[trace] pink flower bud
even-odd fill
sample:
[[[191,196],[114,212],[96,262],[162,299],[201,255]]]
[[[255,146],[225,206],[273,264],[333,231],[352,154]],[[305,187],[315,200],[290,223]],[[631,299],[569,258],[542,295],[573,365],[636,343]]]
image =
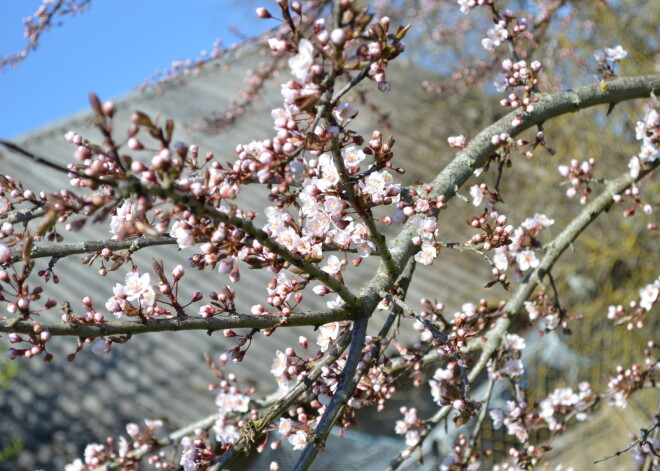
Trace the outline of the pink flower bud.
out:
[[[130,150],[134,150],[135,151],[144,149],[144,147],[140,141],[136,138],[132,137],[128,140],[127,144]]]
[[[116,110],[116,107],[113,101],[109,100],[105,101],[102,105],[102,112],[107,116],[111,118],[113,117]]]
[[[256,12],[257,16],[261,19],[268,19],[272,17],[272,16],[269,11],[265,8],[264,7],[260,7],[256,9]]]
[[[330,38],[333,43],[339,46],[343,45],[346,41],[346,33],[343,29],[339,28],[336,29],[331,32],[330,37]]]
[[[11,252],[9,248],[4,244],[0,244],[0,263],[7,263],[11,261]],[[8,273],[3,269],[0,273],[0,281],[7,282],[9,281],[9,277]]]

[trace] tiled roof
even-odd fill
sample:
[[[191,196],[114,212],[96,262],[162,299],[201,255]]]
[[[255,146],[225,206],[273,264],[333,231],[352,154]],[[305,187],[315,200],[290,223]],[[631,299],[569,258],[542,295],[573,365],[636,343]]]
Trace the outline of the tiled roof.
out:
[[[102,442],[108,436],[125,434],[124,424],[147,418],[164,418],[172,429],[214,412],[213,396],[206,387],[214,378],[205,366],[202,356],[205,351],[215,358],[234,345],[220,333],[210,336],[200,331],[138,335],[124,345],[115,345],[111,354],[99,358],[86,349],[70,364],[65,357],[75,349],[75,339],[54,339],[48,344],[56,360],[46,365],[40,359],[16,360],[21,369],[10,390],[1,392],[0,415],[0,450],[16,437],[25,440],[25,450],[16,458],[0,464],[0,469],[59,469],[79,455],[85,442]],[[201,152],[213,151],[221,162],[234,160],[234,145],[273,135],[269,111],[280,103],[279,86],[272,82],[267,92],[231,129],[216,136],[188,130],[183,124],[194,125],[199,116],[208,116],[225,104],[241,86],[245,70],[266,59],[250,49],[204,69],[200,75],[165,88],[163,93],[135,92],[117,101],[116,136],[123,136],[130,114],[136,109],[163,120],[170,117],[176,120],[175,140],[198,144]],[[396,139],[396,163],[406,168],[405,182],[424,179],[438,171],[453,155],[446,145],[446,136],[461,133],[451,103],[432,100],[421,91],[422,70],[399,68],[389,72],[393,93],[375,95],[375,103],[390,114]],[[436,298],[455,309],[465,299],[478,299],[487,269],[478,258],[448,253],[432,268],[420,267],[408,298],[415,307],[421,297]],[[111,285],[124,280],[125,267],[103,278],[93,269],[79,263],[79,256],[57,262],[56,269],[62,282],[45,284],[45,294],[70,301],[75,310],[83,296],[90,295],[99,306],[111,295]],[[311,328],[287,328],[254,342],[244,362],[235,369],[240,377],[267,394],[276,385],[269,371],[274,351],[296,343],[301,333],[315,338]],[[73,147],[62,138],[69,129],[90,137],[98,134],[86,125],[90,115],[84,112],[22,136],[15,142],[32,152],[64,165],[72,160]],[[54,190],[67,186],[66,178],[2,150],[0,158],[2,173],[20,177],[27,188]],[[242,279],[237,285],[239,310],[247,312],[252,304],[265,301],[265,283],[271,278],[266,272],[242,270]],[[170,248],[156,247],[140,251],[134,258],[149,272],[152,258],[163,259],[167,270],[184,261],[192,251],[176,252]],[[190,268],[184,280],[188,293],[197,288],[206,293],[229,282],[214,272],[194,272]],[[86,228],[73,236],[77,241],[109,238],[108,224]],[[240,205],[246,208],[264,208],[261,192],[250,189],[241,195]],[[354,124],[368,136],[376,126],[374,116],[363,110]],[[356,288],[369,279],[369,261],[346,281]],[[441,105],[448,111],[447,120],[430,119]],[[491,117],[487,111],[467,118],[475,124]],[[324,300],[309,296],[308,306],[324,308]],[[45,266],[48,261],[42,258],[37,266]]]

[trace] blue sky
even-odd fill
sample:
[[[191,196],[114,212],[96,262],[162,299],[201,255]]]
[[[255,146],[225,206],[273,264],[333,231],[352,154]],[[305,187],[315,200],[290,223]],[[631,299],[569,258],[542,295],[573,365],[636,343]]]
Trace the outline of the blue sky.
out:
[[[232,32],[232,26],[237,27],[240,33],[251,36],[276,25],[272,20],[259,20],[254,12],[256,6],[274,7],[275,3],[269,0],[258,5],[252,1],[194,0],[187,2],[171,0],[94,0],[89,11],[73,18],[64,17],[62,26],[52,28],[43,35],[39,48],[28,56],[18,68],[0,72],[0,139],[11,138],[88,107],[87,95],[92,90],[103,100],[126,94],[158,70],[168,67],[174,60],[196,58],[202,49],[211,50],[215,39],[221,38],[225,47],[241,40]],[[0,54],[6,55],[23,49],[25,44],[21,19],[32,14],[42,2],[38,0],[4,2],[0,19]]]

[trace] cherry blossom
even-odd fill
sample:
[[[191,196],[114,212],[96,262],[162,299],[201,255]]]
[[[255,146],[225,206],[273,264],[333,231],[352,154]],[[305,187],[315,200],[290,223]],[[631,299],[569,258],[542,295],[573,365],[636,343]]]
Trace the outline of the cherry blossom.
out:
[[[325,324],[319,328],[319,332],[316,343],[321,347],[321,351],[324,352],[334,343],[332,342],[338,338],[339,332],[340,327],[338,322],[332,322],[334,323]]]
[[[288,438],[289,443],[293,446],[293,450],[299,451],[304,449],[307,443],[308,438],[306,433],[302,430],[298,430],[295,434],[290,435]]]
[[[312,64],[314,63],[314,47],[310,41],[306,39],[301,39],[298,45],[298,54],[292,57],[287,61],[292,74],[301,84],[306,82],[308,78]]]
[[[121,236],[129,233],[135,218],[136,206],[130,200],[126,200],[117,210],[115,215],[112,216],[110,223],[110,231],[113,235],[113,239],[119,238]]]
[[[156,292],[150,284],[150,276],[147,272],[141,275],[136,271],[131,271],[126,274],[124,285],[117,283],[113,289],[114,296],[108,299],[106,303],[106,308],[118,318],[130,311],[130,303],[137,300],[139,309],[145,309],[153,307],[156,299]]]
[[[600,83],[567,87],[580,75],[561,77],[566,69],[585,70],[584,51],[558,50],[552,34],[579,21],[560,2],[529,11],[507,9],[495,0],[458,0],[448,9],[456,23],[449,28],[439,22],[427,29],[435,44],[482,42],[475,61],[453,51],[451,61],[442,62],[452,85],[425,83],[425,90],[435,93],[492,82],[509,114],[485,129],[464,128],[473,138],[450,136],[451,160],[441,173],[403,185],[405,154],[394,147],[397,136],[383,137],[398,125],[399,114],[382,111],[368,94],[397,88],[388,81],[388,66],[402,53],[409,26],[395,24],[401,15],[421,19],[445,12],[443,4],[417,12],[406,3],[377,2],[375,12],[347,0],[330,7],[312,2],[277,2],[278,15],[260,6],[256,16],[278,24],[259,41],[270,64],[258,66],[246,80],[246,88],[212,126],[222,130],[248,109],[268,80],[277,80],[282,99],[272,107],[266,135],[248,136],[229,151],[173,141],[175,122],[136,111],[126,123],[119,122],[118,106],[92,95],[93,121],[103,140],[67,132],[73,159],[65,168],[73,188],[50,194],[25,188],[11,176],[2,177],[0,192],[0,298],[12,319],[0,319],[12,346],[7,357],[53,359],[48,349],[52,336],[77,334],[74,356],[86,347],[101,355],[149,330],[197,329],[223,336],[229,347],[220,357],[220,366],[206,359],[218,381],[210,386],[218,410],[206,426],[181,439],[181,456],[174,461],[154,451],[162,445],[162,423],[128,424],[127,436],[88,446],[83,456],[66,467],[71,470],[105,466],[133,469],[144,454],[156,468],[193,470],[227,466],[240,452],[288,443],[301,454],[300,469],[306,469],[334,423],[342,434],[361,420],[357,410],[372,405],[382,412],[404,379],[428,388],[439,410],[435,416],[421,419],[416,408],[404,406],[394,428],[405,447],[394,461],[412,456],[435,428],[450,416],[457,427],[470,422],[470,438],[459,433],[440,469],[477,469],[488,452],[475,445],[485,416],[518,440],[500,470],[539,465],[551,443],[539,442],[538,428],[561,433],[571,419],[586,420],[597,400],[605,397],[622,407],[633,392],[656,383],[655,343],[646,345],[644,363],[616,369],[604,394],[595,394],[588,383],[558,388],[547,397],[528,404],[523,353],[532,336],[561,328],[565,335],[581,316],[564,303],[562,290],[556,289],[551,267],[593,219],[614,203],[631,203],[627,213],[653,214],[653,201],[640,196],[658,162],[660,118],[654,101],[634,129],[641,148],[629,161],[629,172],[611,181],[607,166],[596,176],[596,158],[558,166],[569,195],[585,205],[597,183],[607,186],[575,220],[552,234],[553,219],[539,213],[527,218],[501,211],[511,200],[505,182],[518,167],[519,154],[530,160],[538,149],[548,150],[545,122],[565,112],[647,96],[657,89],[654,76],[615,78],[615,68],[628,55],[621,45],[595,52]],[[55,308],[59,300],[42,300],[42,282],[57,281],[55,261],[81,252],[61,243],[65,233],[110,218],[111,240],[83,243],[84,262],[104,276],[127,267],[124,283],[116,283],[104,307],[122,321],[108,320],[90,294],[83,297],[81,314],[64,305],[62,323],[42,323],[41,313]],[[461,300],[457,312],[445,313],[444,300],[408,300],[408,287],[416,262],[426,266],[452,248],[480,255],[491,298]],[[259,339],[302,324],[317,328],[316,346],[298,334],[298,343],[277,350],[271,364],[275,393],[263,400],[226,370],[229,361],[240,363]],[[609,307],[607,315],[616,323],[639,329],[660,296],[660,278],[639,289],[637,298]],[[177,261],[152,261],[154,284],[135,252],[154,243],[191,250],[186,269]],[[268,279],[261,291],[252,293],[246,314],[235,293],[249,269],[263,270]],[[232,284],[207,293],[186,282],[192,269],[228,276]],[[454,229],[448,213],[464,208],[471,233],[466,242],[440,240]],[[241,198],[257,186],[265,197],[261,206],[246,209]],[[55,247],[50,264],[29,279],[34,260]],[[368,270],[377,265],[366,283],[350,287],[350,270]],[[505,407],[491,410],[491,392],[507,387]],[[164,79],[198,70],[194,62],[174,65]],[[325,298],[328,310],[306,311],[316,296]],[[490,391],[484,400],[471,389],[483,379]],[[484,180],[469,187],[470,205],[463,186],[474,175]],[[31,39],[42,30],[33,20],[27,22]],[[416,337],[408,343],[399,329],[412,328]],[[42,216],[36,231],[27,223],[34,213]],[[49,21],[47,6],[35,15],[45,23]],[[590,39],[587,24],[574,33]],[[377,122],[360,122],[368,113],[377,115]],[[426,34],[414,30],[410,30],[415,43]],[[389,309],[389,314],[373,316],[376,308]],[[283,80],[277,67],[289,68]],[[429,365],[437,368],[429,381]]]

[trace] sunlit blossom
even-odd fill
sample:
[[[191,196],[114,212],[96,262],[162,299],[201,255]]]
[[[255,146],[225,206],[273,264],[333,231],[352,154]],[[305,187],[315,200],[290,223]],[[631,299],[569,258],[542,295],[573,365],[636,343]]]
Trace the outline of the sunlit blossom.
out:
[[[311,42],[306,39],[300,39],[298,46],[298,54],[288,59],[288,64],[292,74],[300,84],[306,82],[309,76],[309,70],[313,63],[314,48]]]

